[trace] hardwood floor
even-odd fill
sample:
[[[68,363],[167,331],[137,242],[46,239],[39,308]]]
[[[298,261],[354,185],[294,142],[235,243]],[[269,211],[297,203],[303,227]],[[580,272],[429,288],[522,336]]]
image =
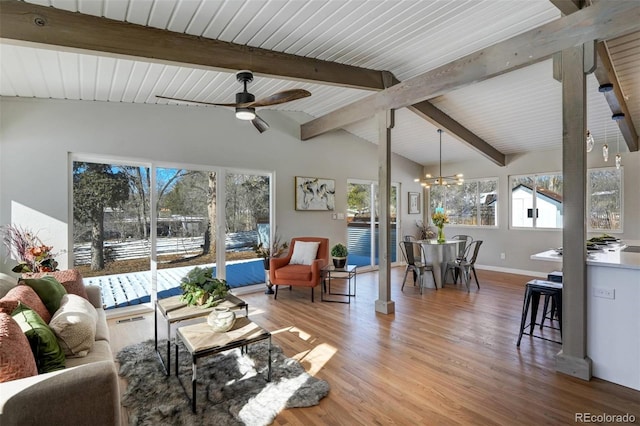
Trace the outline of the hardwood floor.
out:
[[[317,287],[315,304],[310,302],[309,290],[280,288],[277,301],[261,292],[241,296],[249,305],[251,319],[272,332],[274,341],[282,347],[286,355],[299,359],[311,374],[327,380],[331,386],[330,394],[316,407],[284,410],[275,420],[275,425],[430,424],[447,424],[507,425],[574,424],[576,413],[606,414],[613,415],[630,413],[640,424],[640,392],[597,379],[587,382],[555,372],[554,355],[561,349],[558,344],[524,336],[520,348],[516,347],[525,284],[531,277],[478,270],[481,290],[472,287],[471,294],[461,285],[448,285],[442,290],[425,290],[423,295],[408,282],[403,293],[400,289],[404,268],[393,268],[392,273],[392,298],[396,305],[396,314],[386,315],[375,313],[374,303],[377,298],[377,272],[357,274],[357,297],[350,305],[320,302]],[[114,353],[126,345],[153,338],[153,314],[146,314],[144,320],[120,324],[110,321]]]

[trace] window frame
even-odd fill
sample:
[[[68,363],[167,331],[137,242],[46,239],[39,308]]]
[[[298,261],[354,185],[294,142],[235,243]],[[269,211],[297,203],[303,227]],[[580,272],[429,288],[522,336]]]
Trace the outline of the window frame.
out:
[[[590,226],[591,222],[590,220],[591,212],[591,199],[592,195],[590,190],[587,190],[587,202],[588,210],[584,213],[588,216],[586,217],[587,225],[587,232],[592,233],[624,233],[624,166],[622,166],[618,169],[614,166],[606,166],[604,167],[595,167],[587,170],[587,188],[590,188],[591,184],[591,172],[607,170],[619,170],[620,211],[620,225],[619,229],[593,228]]]
[[[480,204],[480,185],[476,184],[476,220],[477,224],[473,225],[467,224],[448,224],[451,226],[476,229],[476,228],[491,229],[495,229],[499,228],[499,218],[500,186],[500,177],[486,177],[467,179],[464,180],[463,185],[470,183],[489,182],[495,182],[496,194],[497,198],[495,210],[495,225],[482,225]],[[432,204],[433,199],[431,191],[433,187],[428,188],[429,194],[429,221],[430,225],[433,225],[431,218],[434,208]],[[445,213],[448,209],[446,203],[447,198],[446,193],[446,186],[443,207],[445,209]]]
[[[534,181],[534,186],[532,194],[532,210],[536,212],[538,208],[537,203],[537,198],[534,194],[538,193],[537,189],[538,187],[536,183],[538,178],[544,176],[550,176],[559,175],[563,180],[563,176],[562,172],[540,172],[538,173],[534,173],[515,175],[509,175],[508,180],[508,186],[510,194],[509,199],[509,229],[524,230],[540,230],[553,231],[562,230],[564,227],[564,214],[562,214],[562,226],[558,227],[547,227],[537,226],[537,215],[532,218],[533,226],[517,226],[513,225],[513,178],[532,177]]]
[[[586,181],[587,189],[586,197],[585,220],[587,224],[587,232],[592,233],[624,233],[624,173],[623,166],[620,167],[619,186],[620,184],[620,229],[615,229],[593,228],[590,226],[591,204],[591,194],[589,190],[591,181],[591,173],[595,171],[615,169],[615,166],[600,167],[588,168],[586,174]],[[529,227],[513,225],[513,199],[510,193],[509,200],[509,229],[521,230],[542,231],[560,231],[564,229],[564,219],[562,227],[554,228],[533,226]],[[543,172],[513,175],[508,175],[508,188],[511,193],[514,178],[530,177],[536,178],[540,176],[558,175],[562,176],[562,171],[550,171],[548,172]],[[533,196],[533,208],[536,208],[537,197]]]

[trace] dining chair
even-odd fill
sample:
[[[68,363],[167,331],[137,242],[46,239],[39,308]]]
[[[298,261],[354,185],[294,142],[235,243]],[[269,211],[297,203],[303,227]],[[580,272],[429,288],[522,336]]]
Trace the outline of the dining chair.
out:
[[[464,256],[467,248],[470,243],[473,242],[473,237],[466,235],[459,234],[452,237],[451,240],[459,240],[463,242],[459,243],[458,244],[458,250],[457,259],[464,259]]]
[[[475,240],[468,245],[463,257],[447,263],[444,276],[446,278],[448,272],[451,270],[452,277],[456,283],[458,275],[459,273],[463,278],[468,291],[470,291],[470,285],[471,273],[472,271],[478,288],[480,288],[474,265],[476,261],[480,247],[484,241],[481,240]],[[470,257],[468,256],[472,253]]]
[[[420,288],[420,294],[422,294],[423,286],[423,279],[425,271],[430,271],[432,275],[435,284],[435,274],[432,265],[426,264],[424,260],[425,258],[424,251],[422,245],[419,243],[411,241],[400,241],[400,248],[404,259],[407,265],[402,283],[401,291],[403,291],[409,271],[412,271],[414,275],[414,286],[417,278]]]

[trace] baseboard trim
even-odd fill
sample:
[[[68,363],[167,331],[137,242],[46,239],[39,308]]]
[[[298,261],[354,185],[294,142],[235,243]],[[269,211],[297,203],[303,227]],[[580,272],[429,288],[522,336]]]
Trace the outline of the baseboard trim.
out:
[[[476,264],[475,267],[476,269],[507,273],[520,275],[524,275],[545,278],[547,277],[547,273],[536,271],[523,270],[519,269],[511,268],[507,268],[489,265],[482,265]]]

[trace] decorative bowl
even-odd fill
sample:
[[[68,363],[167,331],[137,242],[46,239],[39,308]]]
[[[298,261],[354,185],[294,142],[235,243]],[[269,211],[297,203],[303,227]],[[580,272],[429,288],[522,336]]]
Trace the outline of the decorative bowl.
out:
[[[214,307],[213,311],[209,314],[207,318],[207,322],[212,328],[214,332],[219,332],[221,333],[229,331],[235,323],[236,318],[235,313],[228,308],[222,307]]]

